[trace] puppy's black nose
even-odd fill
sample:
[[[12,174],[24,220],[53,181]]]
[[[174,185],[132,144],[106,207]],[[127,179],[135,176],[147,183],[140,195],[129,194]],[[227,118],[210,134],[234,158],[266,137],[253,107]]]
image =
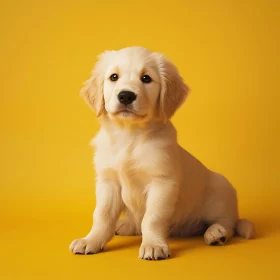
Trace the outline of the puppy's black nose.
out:
[[[130,91],[122,91],[118,94],[118,98],[119,102],[125,105],[128,105],[132,103],[136,98],[136,97],[135,93],[134,93]]]

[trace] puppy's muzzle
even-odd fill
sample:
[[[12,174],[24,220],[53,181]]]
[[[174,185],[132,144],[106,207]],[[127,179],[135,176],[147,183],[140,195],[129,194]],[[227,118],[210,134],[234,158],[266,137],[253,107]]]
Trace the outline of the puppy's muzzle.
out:
[[[129,105],[130,104],[135,100],[136,100],[136,94],[130,91],[122,91],[118,94],[117,98],[118,97],[119,102],[125,105]]]

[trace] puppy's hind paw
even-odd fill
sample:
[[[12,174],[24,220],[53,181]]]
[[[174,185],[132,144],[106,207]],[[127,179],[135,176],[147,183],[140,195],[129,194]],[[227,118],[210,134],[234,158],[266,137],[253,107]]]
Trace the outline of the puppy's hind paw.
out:
[[[212,224],[207,230],[204,235],[205,244],[213,246],[219,245],[223,245],[227,242],[228,238],[228,234],[225,228],[219,224]]]

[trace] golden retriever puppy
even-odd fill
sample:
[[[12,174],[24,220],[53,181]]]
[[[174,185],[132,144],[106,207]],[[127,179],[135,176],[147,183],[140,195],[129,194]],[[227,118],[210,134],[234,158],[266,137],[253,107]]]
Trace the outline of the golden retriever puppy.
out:
[[[107,51],[100,56],[90,79],[86,81],[81,93],[85,100],[100,119],[101,129],[92,143],[96,148],[94,161],[97,173],[96,188],[96,197],[97,203],[94,213],[94,223],[90,232],[86,237],[73,241],[69,249],[76,254],[93,254],[102,251],[107,243],[114,235],[142,235],[142,242],[139,252],[139,258],[149,260],[158,260],[170,257],[167,236],[187,236],[204,233],[205,243],[209,245],[223,245],[236,233],[245,238],[252,238],[254,234],[254,225],[247,220],[239,220],[236,193],[227,179],[221,175],[211,171],[179,145],[176,138],[176,131],[169,119],[184,101],[188,93],[188,88],[179,74],[175,66],[164,56],[141,47],[130,47],[115,51]],[[118,220],[122,211],[126,214],[125,219]]]

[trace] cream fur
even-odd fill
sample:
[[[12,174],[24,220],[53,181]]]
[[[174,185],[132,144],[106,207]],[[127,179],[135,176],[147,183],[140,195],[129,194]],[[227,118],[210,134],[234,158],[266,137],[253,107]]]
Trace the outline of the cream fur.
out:
[[[91,77],[85,84],[82,93],[86,101],[100,118],[101,128],[93,143],[96,148],[94,161],[97,173],[96,188],[97,204],[94,213],[94,223],[90,232],[86,237],[72,242],[69,249],[75,254],[91,254],[103,250],[106,244],[115,234],[126,235],[142,235],[142,242],[139,252],[139,257],[145,259],[163,259],[170,256],[167,240],[167,236],[186,236],[203,233],[206,244],[216,245],[223,244],[231,238],[235,231],[246,238],[252,238],[254,234],[254,225],[246,220],[239,220],[236,193],[228,180],[221,175],[211,171],[180,146],[177,142],[176,131],[169,119],[184,101],[188,92],[188,88],[183,81],[174,65],[162,55],[140,47],[132,47],[116,51],[105,52],[100,57]],[[132,91],[138,96],[134,102],[126,107],[118,101],[117,96],[122,89]],[[153,82],[146,84],[139,79],[144,75],[150,75]],[[120,78],[116,81],[112,81],[108,78],[115,72]],[[118,220],[122,211],[126,213],[126,218]]]

